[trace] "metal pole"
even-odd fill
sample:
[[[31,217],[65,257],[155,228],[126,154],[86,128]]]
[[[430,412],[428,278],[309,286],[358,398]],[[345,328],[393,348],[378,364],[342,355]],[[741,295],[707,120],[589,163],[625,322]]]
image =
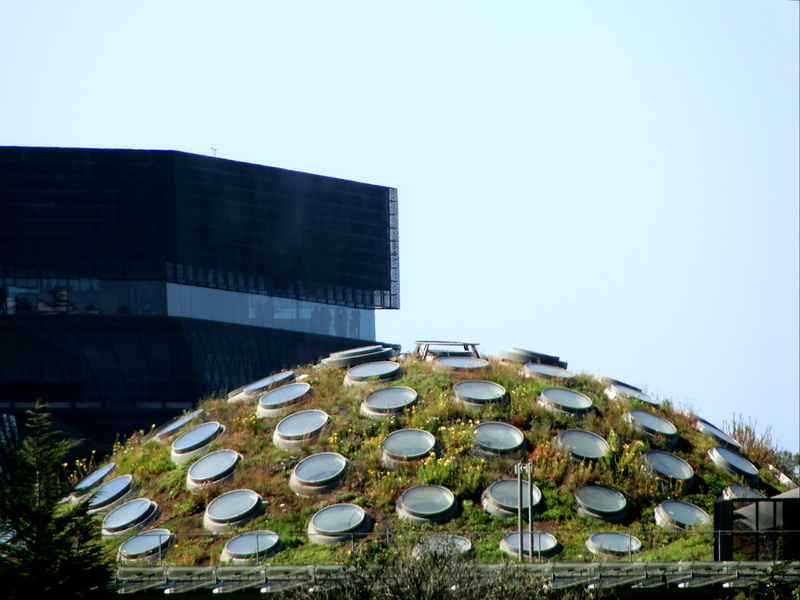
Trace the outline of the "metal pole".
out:
[[[522,474],[523,468],[522,462],[515,465],[515,471],[517,475],[518,483],[518,561],[523,562],[523,534],[522,511],[522,504],[523,492],[522,488],[523,480]]]
[[[534,544],[533,527],[533,505],[532,478],[533,466],[531,462],[527,462],[526,469],[528,477],[528,517],[529,521],[528,528],[529,533],[530,553],[531,562],[533,559],[533,548]],[[539,553],[539,558],[541,558],[541,544],[538,551]]]

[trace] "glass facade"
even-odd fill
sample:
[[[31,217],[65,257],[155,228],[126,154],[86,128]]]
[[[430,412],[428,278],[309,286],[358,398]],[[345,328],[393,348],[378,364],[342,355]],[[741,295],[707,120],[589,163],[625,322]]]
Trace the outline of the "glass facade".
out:
[[[65,421],[90,437],[124,433],[160,422],[206,395],[228,390],[286,368],[314,362],[330,353],[375,342],[374,309],[399,307],[397,207],[396,189],[171,151],[0,147],[0,411],[15,412],[41,398]],[[117,425],[108,424],[110,410],[116,411]]]

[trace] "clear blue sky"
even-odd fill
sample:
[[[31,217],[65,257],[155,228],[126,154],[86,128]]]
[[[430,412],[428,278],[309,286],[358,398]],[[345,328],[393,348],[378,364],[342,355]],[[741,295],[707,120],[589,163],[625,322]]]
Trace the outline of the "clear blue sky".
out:
[[[576,370],[624,379],[722,426],[735,418],[753,422],[782,448],[800,451],[798,370],[800,145],[798,2],[786,0],[439,2],[256,2],[4,2],[0,8],[0,144],[173,149],[274,166],[397,187],[400,201],[401,310],[378,313],[378,339],[410,347],[419,338],[471,339],[492,355],[512,345],[560,356]]]

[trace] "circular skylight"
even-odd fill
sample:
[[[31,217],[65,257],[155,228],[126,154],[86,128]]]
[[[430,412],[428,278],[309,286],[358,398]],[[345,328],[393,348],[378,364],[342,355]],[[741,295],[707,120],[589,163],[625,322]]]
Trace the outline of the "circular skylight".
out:
[[[242,526],[260,514],[263,502],[262,497],[254,491],[247,489],[239,489],[222,494],[210,502],[206,509],[203,522],[204,527],[208,530],[217,533],[227,533],[231,526]]]
[[[174,541],[174,536],[168,529],[153,529],[138,534],[125,541],[120,547],[118,553],[118,558],[124,562],[131,561],[139,561],[145,559],[157,559],[162,558]]]
[[[298,495],[311,496],[323,493],[328,493],[340,485],[349,466],[349,462],[343,455],[333,452],[323,452],[306,457],[296,465],[290,478],[290,486]]]
[[[612,488],[603,485],[589,484],[577,488],[574,493],[578,506],[578,513],[584,516],[611,521],[615,521],[624,518],[627,513],[627,503],[623,494]]]
[[[500,543],[500,549],[513,556],[518,556],[520,548],[520,540],[522,543],[522,550],[523,556],[529,556],[532,550],[534,556],[549,556],[555,554],[560,550],[560,546],[556,538],[549,533],[534,531],[533,533],[527,532],[520,533],[516,532],[506,535]]]
[[[670,422],[648,411],[642,410],[634,409],[626,412],[623,418],[632,425],[642,430],[649,435],[657,437],[662,437],[668,444],[672,445],[677,442],[677,428]]]
[[[229,562],[234,564],[247,565],[255,564],[279,551],[281,547],[280,537],[275,532],[264,530],[257,530],[238,535],[227,542],[222,552],[220,562],[225,563]]]
[[[286,449],[292,449],[314,440],[321,434],[324,428],[331,420],[328,414],[320,410],[313,409],[298,412],[288,416],[279,422],[273,436],[273,442],[276,446]]]
[[[211,442],[218,437],[225,431],[225,427],[218,422],[211,421],[194,428],[178,437],[172,444],[172,460],[178,464],[186,462],[191,458],[204,451]]]
[[[592,554],[612,556],[617,557],[639,552],[642,548],[641,542],[636,537],[626,534],[614,532],[605,532],[601,533],[596,533],[586,540],[586,546]]]
[[[176,433],[181,428],[204,413],[204,409],[198,409],[185,415],[179,416],[158,428],[149,435],[152,437],[165,439]]]
[[[391,347],[387,348],[380,346],[368,346],[351,350],[331,354],[328,358],[322,360],[322,364],[343,368],[353,367],[361,364],[385,360],[390,358],[394,355],[394,351]]]
[[[754,483],[759,480],[758,469],[749,461],[737,453],[727,448],[718,446],[710,449],[707,453],[708,457],[713,461],[716,466],[732,474],[740,476],[750,483]]]
[[[272,387],[286,383],[294,379],[295,375],[294,371],[284,371],[258,380],[236,389],[230,392],[227,397],[229,402],[235,402],[248,400],[253,397],[261,395],[265,393]]]
[[[563,432],[558,435],[558,440],[560,444],[571,452],[572,456],[580,460],[591,459],[598,459],[606,455],[610,449],[609,444],[601,436],[589,431],[578,429],[571,429]]]
[[[702,419],[698,419],[694,424],[695,428],[704,433],[722,445],[738,452],[742,447],[739,441],[735,439],[722,430]]]
[[[115,467],[115,463],[109,463],[94,471],[74,485],[72,489],[72,496],[77,498],[85,495],[91,491],[100,484],[105,477],[113,471]]]
[[[151,523],[157,519],[160,513],[157,503],[143,497],[130,501],[116,508],[105,517],[102,523],[103,535],[110,535],[126,533],[130,530],[135,530],[140,529]]]
[[[531,363],[546,364],[558,366],[566,366],[566,363],[560,364],[559,357],[512,347],[507,350],[498,353],[498,357],[503,360],[521,363]]]
[[[436,366],[456,371],[481,370],[485,370],[490,368],[489,362],[483,359],[469,356],[444,356],[436,359]]]
[[[508,518],[518,516],[519,498],[519,483],[517,479],[503,479],[491,484],[482,494],[482,505],[486,511],[498,518]],[[530,502],[530,496],[532,493],[534,511],[536,511],[542,497],[541,492],[538,487],[523,480],[522,485],[522,502],[523,516],[527,519]]]
[[[624,400],[628,398],[633,398],[656,408],[660,407],[660,402],[648,394],[636,388],[620,382],[616,382],[604,390],[605,395],[612,400]]]
[[[379,389],[374,391],[367,396],[361,406],[361,413],[371,418],[381,418],[398,413],[416,404],[418,400],[418,393],[414,390],[408,387],[400,386],[394,386]]]
[[[747,499],[766,498],[765,495],[755,490],[745,486],[737,484],[732,484],[724,489],[721,496],[725,499]]]
[[[394,468],[400,463],[424,458],[436,450],[436,438],[429,432],[419,429],[401,429],[388,434],[382,443],[383,453],[383,464],[389,468]]]
[[[399,377],[401,370],[399,363],[388,361],[365,363],[349,369],[345,378],[345,384],[352,385],[366,383],[372,381],[389,381]]]
[[[292,406],[299,404],[306,400],[313,391],[310,384],[306,382],[295,382],[279,387],[265,394],[260,398],[257,409],[257,416],[262,417],[269,417],[276,416],[283,413]]]
[[[520,374],[524,377],[530,377],[550,379],[569,379],[575,377],[575,373],[554,365],[534,363],[527,363],[520,369]]]
[[[693,504],[676,500],[667,500],[658,505],[655,509],[655,521],[659,526],[674,529],[684,529],[688,527],[705,525],[710,522],[710,517],[706,512]]]
[[[232,475],[236,465],[242,457],[236,450],[224,449],[209,454],[201,458],[192,465],[187,474],[187,486],[191,491],[207,483],[222,481],[228,478]]]
[[[569,389],[563,388],[550,387],[543,389],[539,397],[539,403],[549,409],[572,415],[582,415],[593,409],[593,404],[591,400],[583,394]]]
[[[132,491],[131,484],[133,479],[131,475],[127,474],[118,477],[104,484],[92,494],[88,501],[88,509],[92,512],[107,510],[113,507],[123,499],[129,497]]]
[[[469,539],[457,535],[445,533],[437,533],[429,536],[421,540],[415,547],[413,551],[414,555],[418,556],[426,554],[433,554],[441,556],[451,556],[455,555],[466,554],[472,551],[473,547]]]
[[[457,509],[456,501],[452,492],[443,486],[433,485],[420,485],[407,489],[398,500],[397,507],[399,517],[416,523],[441,522],[449,519],[454,516]]]
[[[469,380],[456,383],[453,387],[454,397],[459,401],[471,407],[481,407],[487,403],[498,402],[503,402],[506,398],[506,391],[504,387],[496,383],[482,380]]]
[[[345,503],[328,506],[317,512],[312,518],[308,526],[309,537],[312,541],[323,544],[336,544],[351,539],[356,536],[368,532],[372,525],[372,518],[360,506]]]
[[[692,467],[685,461],[676,455],[666,452],[655,450],[645,453],[644,458],[645,462],[654,470],[657,476],[668,481],[683,481],[684,489],[688,489],[691,485],[694,473]]]
[[[486,422],[473,427],[474,439],[479,453],[497,455],[521,449],[525,444],[525,438],[521,431],[517,428],[506,423],[498,422]]]

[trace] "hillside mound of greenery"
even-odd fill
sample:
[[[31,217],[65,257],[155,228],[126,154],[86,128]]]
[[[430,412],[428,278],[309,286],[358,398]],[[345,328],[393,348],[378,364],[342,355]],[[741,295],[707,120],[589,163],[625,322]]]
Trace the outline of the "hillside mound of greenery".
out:
[[[109,460],[116,463],[115,475],[131,474],[139,496],[156,501],[162,513],[153,527],[165,527],[178,537],[163,562],[176,565],[218,565],[224,544],[237,533],[213,534],[202,528],[206,505],[223,492],[242,488],[256,491],[266,501],[263,513],[239,531],[270,530],[280,534],[283,549],[268,560],[273,563],[343,563],[356,546],[367,555],[403,540],[413,542],[433,532],[459,533],[472,541],[477,559],[488,563],[509,559],[498,543],[517,528],[516,518],[497,519],[481,507],[483,490],[499,479],[514,477],[514,464],[531,461],[534,482],[542,492],[541,506],[534,518],[534,529],[554,534],[562,549],[550,561],[597,561],[584,543],[593,532],[612,531],[631,533],[644,544],[637,560],[713,560],[713,535],[710,524],[683,532],[665,530],[655,524],[654,508],[667,499],[685,500],[713,515],[713,504],[727,485],[744,483],[741,479],[717,468],[705,453],[718,443],[694,427],[697,416],[675,409],[665,400],[658,409],[627,396],[613,401],[603,393],[609,382],[587,375],[558,381],[520,376],[520,365],[490,358],[490,369],[478,372],[461,372],[437,368],[436,363],[401,355],[402,376],[388,384],[343,385],[347,370],[325,365],[298,367],[294,373],[312,386],[314,393],[296,410],[321,409],[331,416],[331,423],[318,441],[291,452],[274,447],[271,437],[280,418],[257,418],[255,403],[229,402],[226,397],[206,399],[199,404],[205,413],[180,431],[185,432],[203,421],[219,421],[227,430],[212,443],[209,450],[232,449],[243,455],[230,482],[207,485],[191,493],[185,486],[190,463],[178,465],[171,460],[169,447],[147,432],[139,432],[117,447]],[[335,503],[353,503],[365,509],[375,522],[369,536],[337,546],[317,545],[306,536],[308,522],[319,509]],[[322,451],[339,452],[352,463],[343,485],[330,493],[314,497],[297,496],[288,485],[294,466],[303,458]],[[459,512],[444,524],[417,525],[398,517],[396,502],[405,490],[420,483],[445,486],[457,497]],[[382,442],[389,433],[406,427],[428,430],[438,441],[440,452],[392,471],[381,462]],[[613,524],[576,513],[575,488],[590,483],[605,484],[624,494],[629,508],[625,518]],[[473,435],[475,424],[499,420],[521,429],[528,443],[525,452],[493,458],[475,453]],[[373,420],[360,414],[360,404],[370,392],[387,385],[407,386],[419,392],[419,403],[393,418]],[[769,496],[785,490],[767,464],[777,462],[776,451],[745,426],[732,433],[743,436],[742,454],[759,467],[759,483],[748,485]],[[643,464],[643,453],[659,449],[681,456],[694,470],[694,482],[690,489],[658,480]],[[604,437],[611,449],[604,457],[593,461],[575,461],[556,440],[558,433],[579,427]],[[536,401],[544,388],[564,386],[590,397],[595,409],[580,419],[548,410]],[[465,379],[483,379],[502,385],[507,390],[507,401],[473,409],[453,399],[453,385]],[[678,442],[669,446],[667,439],[650,436],[625,422],[624,414],[633,408],[659,414],[678,428]],[[112,554],[124,540],[113,536],[104,541]]]

